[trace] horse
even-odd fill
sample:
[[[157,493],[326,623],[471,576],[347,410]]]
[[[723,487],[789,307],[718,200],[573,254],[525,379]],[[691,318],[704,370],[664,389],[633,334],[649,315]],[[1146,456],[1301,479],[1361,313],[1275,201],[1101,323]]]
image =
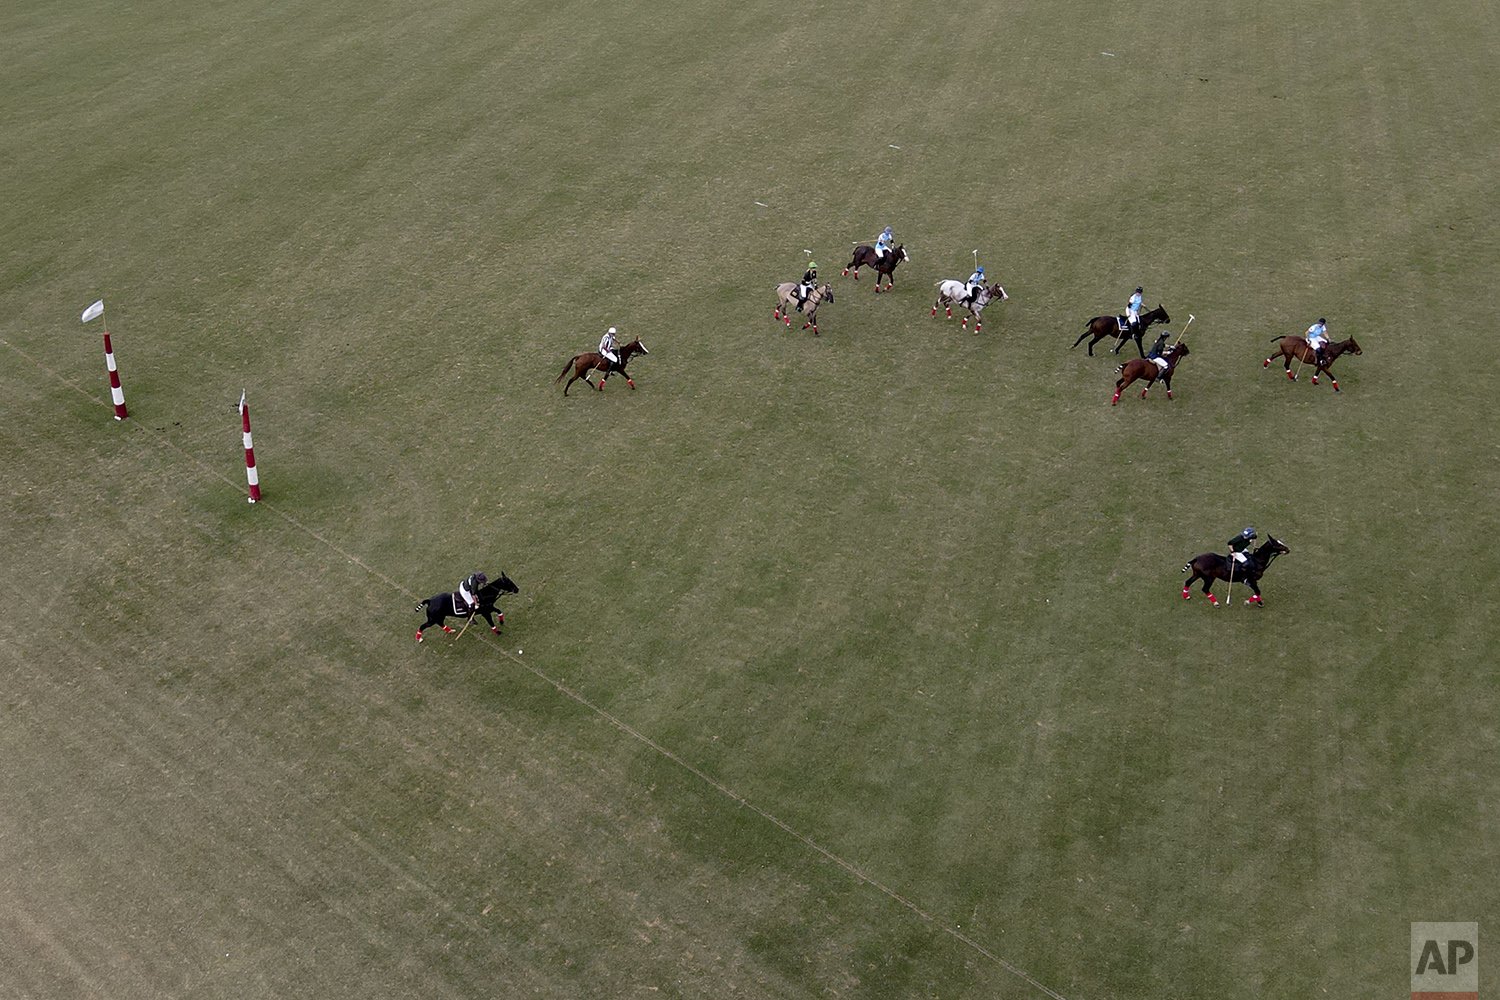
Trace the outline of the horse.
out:
[[[603,392],[605,382],[610,374],[617,373],[625,376],[628,385],[632,390],[636,386],[626,372],[626,366],[633,355],[637,353],[648,356],[649,352],[638,336],[619,350],[619,363],[613,363],[597,352],[586,352],[573,356],[564,366],[562,371],[555,382],[559,382],[572,371],[572,376],[564,387],[565,397],[572,383],[581,378],[592,388],[596,387]],[[603,375],[596,386],[587,378],[587,374],[593,370],[602,371]]]
[[[825,283],[815,288],[809,295],[803,308],[806,319],[802,329],[811,328],[815,336],[820,335],[816,320],[816,313],[821,303],[825,301],[831,303],[835,300],[831,286]],[[773,314],[773,320],[780,321],[784,320],[787,327],[791,327],[791,316],[796,304],[795,290],[800,286],[797,282],[780,283],[776,288],[778,304]]]
[[[902,244],[888,250],[883,256],[877,257],[873,245],[857,245],[853,251],[851,261],[843,268],[842,275],[848,276],[852,268],[855,279],[859,280],[859,268],[866,265],[872,268],[878,273],[874,291],[881,292],[880,279],[883,275],[887,280],[885,291],[890,291],[893,287],[893,273],[899,263],[911,259]]]
[[[1338,383],[1329,370],[1333,362],[1343,353],[1362,354],[1362,350],[1352,336],[1340,342],[1330,342],[1325,347],[1324,360],[1319,364],[1315,351],[1302,336],[1272,337],[1273,342],[1277,342],[1277,352],[1266,358],[1262,366],[1267,369],[1278,356],[1283,358],[1287,377],[1295,382],[1296,376],[1291,370],[1290,361],[1295,358],[1301,363],[1311,363],[1315,365],[1312,383],[1317,385],[1319,372],[1328,373],[1335,392],[1340,391]]]
[[[1195,557],[1183,567],[1183,572],[1193,573],[1181,590],[1184,601],[1191,599],[1190,589],[1193,583],[1201,579],[1203,592],[1214,607],[1220,606],[1210,589],[1215,580],[1228,580],[1231,588],[1236,581],[1247,583],[1254,593],[1245,603],[1263,607],[1258,581],[1276,556],[1289,552],[1289,546],[1269,535],[1267,541],[1248,555],[1246,563],[1236,563],[1231,557],[1218,553],[1205,553]]]
[[[972,303],[966,301],[968,294],[968,284],[954,279],[947,279],[934,283],[939,290],[930,315],[935,318],[939,307],[945,307],[947,320],[952,318],[952,307],[956,304],[963,305],[975,320],[975,333],[979,332],[982,325],[981,315],[985,307],[992,301],[1005,301],[1009,296],[998,282],[988,286],[981,286]],[[963,317],[961,328],[967,329],[968,317]]]
[[[1136,380],[1145,378],[1147,385],[1141,392],[1141,398],[1145,398],[1152,384],[1159,379],[1163,381],[1166,388],[1168,400],[1172,400],[1171,380],[1176,367],[1182,358],[1190,353],[1187,345],[1181,343],[1165,350],[1162,356],[1166,363],[1165,369],[1150,359],[1130,359],[1116,369],[1121,375],[1117,380],[1111,406],[1117,405],[1124,388]]]
[[[1093,346],[1106,337],[1113,336],[1119,340],[1113,352],[1118,354],[1126,341],[1133,338],[1142,359],[1145,355],[1141,340],[1146,329],[1155,322],[1169,323],[1170,318],[1166,310],[1159,304],[1156,308],[1141,314],[1139,328],[1132,331],[1128,326],[1126,317],[1117,315],[1105,315],[1093,317],[1086,323],[1084,331],[1070,349],[1075,348],[1086,338],[1092,336],[1088,346],[1088,355],[1093,356]]]
[[[442,593],[419,602],[415,608],[418,613],[426,613],[426,621],[416,632],[417,643],[423,642],[423,631],[434,625],[439,625],[446,634],[456,631],[445,624],[445,618],[452,617],[466,619],[477,613],[485,618],[494,634],[501,634],[493,614],[498,616],[498,624],[504,624],[504,615],[495,604],[501,593],[514,594],[519,592],[518,586],[502,571],[498,579],[488,582],[475,593],[479,605],[474,613],[462,607],[462,599],[455,593]]]

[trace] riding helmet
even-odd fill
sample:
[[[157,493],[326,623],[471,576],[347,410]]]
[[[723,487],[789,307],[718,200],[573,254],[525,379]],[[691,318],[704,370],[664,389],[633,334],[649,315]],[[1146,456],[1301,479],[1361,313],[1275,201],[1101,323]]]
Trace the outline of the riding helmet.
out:
[[[985,275],[985,270],[983,266],[978,266],[975,271],[980,275]]]
[[[1320,317],[1318,321],[1318,325],[1326,325],[1327,319]]]
[[[1248,526],[1242,530],[1242,536],[1247,539],[1253,539],[1256,537],[1256,533],[1253,527]]]
[[[611,326],[608,330],[609,335],[614,335],[618,332],[615,327]]]
[[[1143,294],[1143,288],[1139,285],[1135,290],[1136,294],[1137,293]]]

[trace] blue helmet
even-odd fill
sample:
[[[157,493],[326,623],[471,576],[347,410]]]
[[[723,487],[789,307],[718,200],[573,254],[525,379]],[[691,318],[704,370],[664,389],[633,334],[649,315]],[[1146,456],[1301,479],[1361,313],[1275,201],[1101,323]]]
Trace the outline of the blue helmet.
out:
[[[1253,527],[1247,525],[1242,532],[1242,537],[1248,540],[1256,538],[1256,533]]]
[[[980,275],[985,275],[985,270],[983,266],[978,266],[976,269],[976,273]]]

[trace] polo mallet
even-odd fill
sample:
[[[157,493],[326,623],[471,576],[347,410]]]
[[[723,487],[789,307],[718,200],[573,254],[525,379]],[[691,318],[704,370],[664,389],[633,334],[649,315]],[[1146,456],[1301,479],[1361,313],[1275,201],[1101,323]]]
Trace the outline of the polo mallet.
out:
[[[1175,349],[1180,342],[1186,330],[1191,324],[1191,323],[1196,317],[1191,313],[1189,320],[1182,328],[1172,346]]]
[[[459,631],[452,641],[455,643],[459,640],[472,622],[479,617],[478,603],[471,609],[467,620],[464,625]]]
[[[1300,372],[1306,356],[1301,352],[1299,352],[1297,369],[1295,374],[1293,374],[1292,379],[1294,381],[1300,376]],[[1316,348],[1304,337],[1304,342],[1307,350],[1313,352],[1316,360]]]
[[[1226,595],[1226,605],[1232,606],[1232,593],[1233,579],[1236,561],[1232,550],[1229,556],[1229,568],[1228,587]]]
[[[1300,351],[1298,354],[1298,363],[1296,371],[1292,376],[1292,380],[1295,381],[1299,375],[1304,361],[1304,354]],[[1315,349],[1310,346],[1312,345],[1306,345],[1308,350],[1313,350],[1315,354]]]

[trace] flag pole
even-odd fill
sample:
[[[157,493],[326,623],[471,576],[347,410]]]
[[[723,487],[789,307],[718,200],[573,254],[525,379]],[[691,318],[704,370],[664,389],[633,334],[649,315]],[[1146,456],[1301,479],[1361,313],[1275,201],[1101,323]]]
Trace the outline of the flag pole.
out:
[[[249,491],[248,502],[255,505],[261,498],[259,482],[253,448],[249,408],[246,401],[246,391],[242,389],[242,395],[238,405],[242,420],[242,434]]]
[[[121,422],[128,417],[121,383],[105,316],[104,300],[100,299],[83,312],[81,319],[85,324],[96,318],[101,318],[103,329],[103,342],[107,373],[110,386],[115,419]]]

